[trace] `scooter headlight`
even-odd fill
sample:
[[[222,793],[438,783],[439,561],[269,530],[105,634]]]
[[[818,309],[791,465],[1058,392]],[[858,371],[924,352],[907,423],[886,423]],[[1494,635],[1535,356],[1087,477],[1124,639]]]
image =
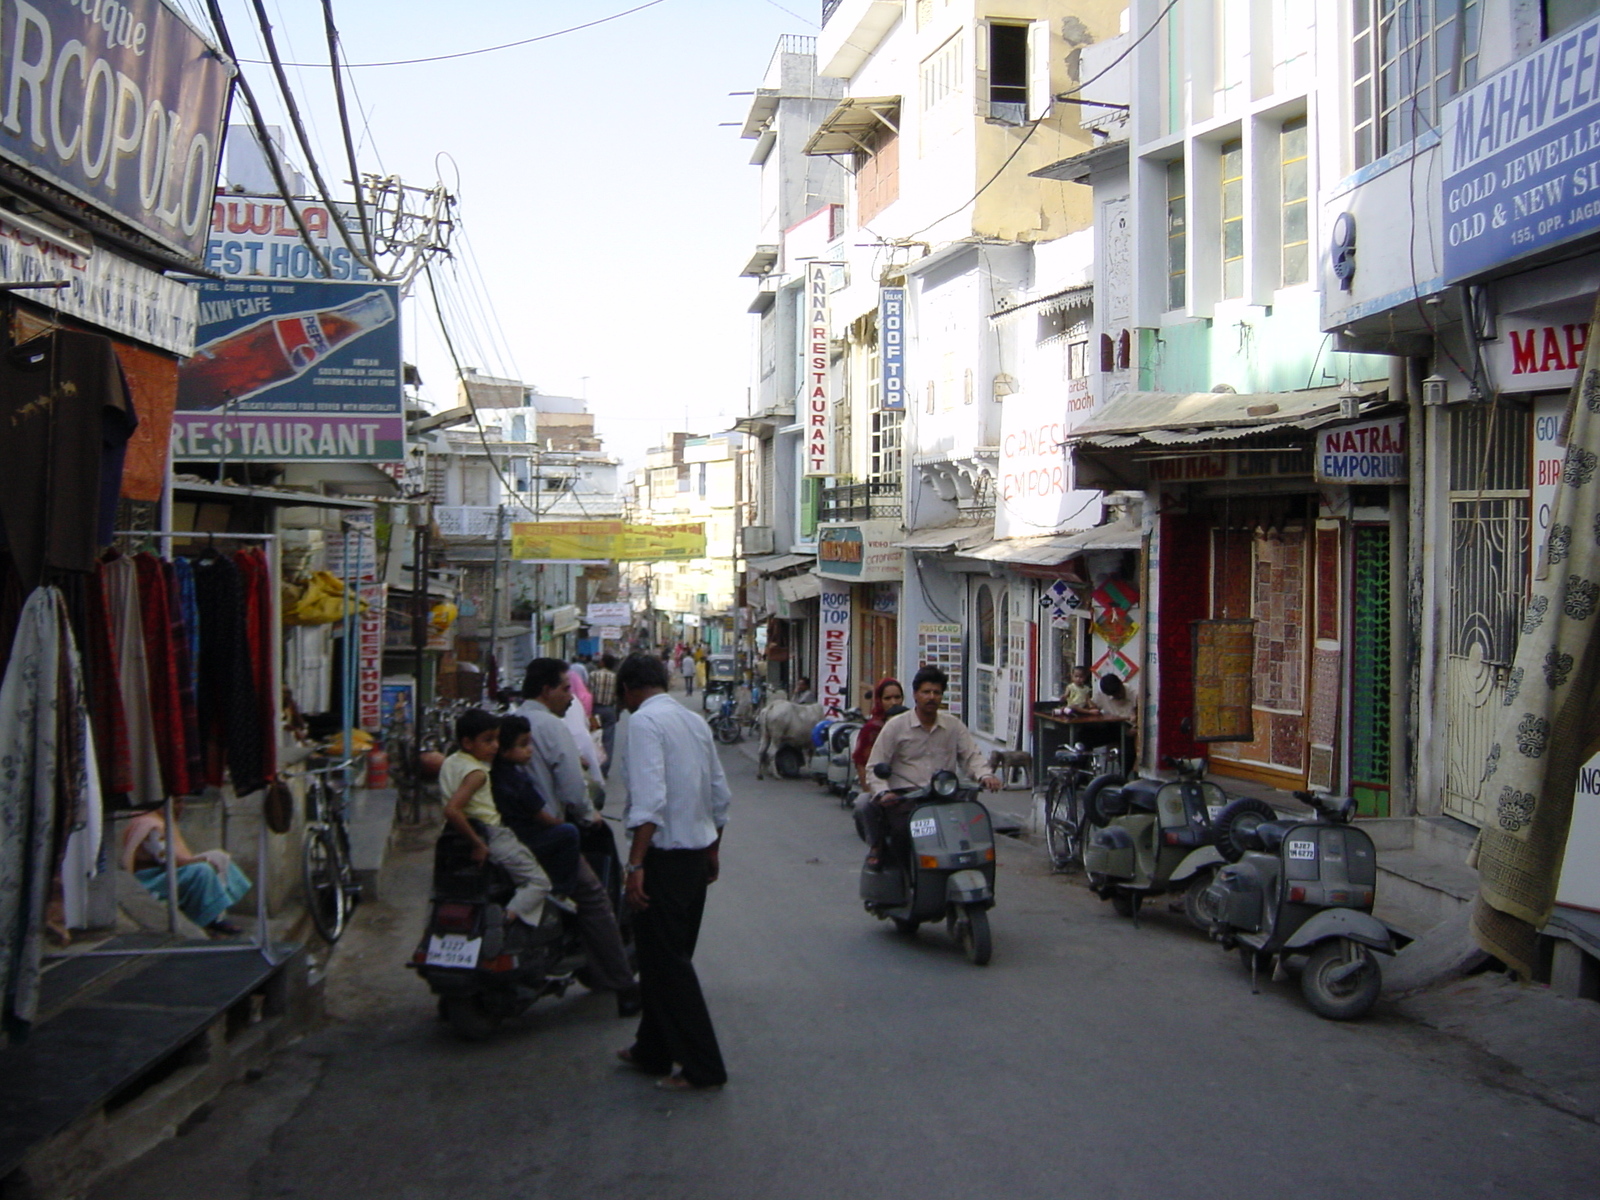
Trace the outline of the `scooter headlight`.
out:
[[[959,785],[957,777],[952,771],[939,771],[933,778],[931,784],[931,791],[938,796],[947,798],[955,795],[958,790]]]

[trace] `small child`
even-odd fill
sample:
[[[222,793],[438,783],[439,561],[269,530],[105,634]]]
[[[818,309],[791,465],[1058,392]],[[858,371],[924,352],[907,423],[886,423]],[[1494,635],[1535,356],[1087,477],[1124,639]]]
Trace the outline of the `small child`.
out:
[[[1095,711],[1089,669],[1083,666],[1075,666],[1071,670],[1069,683],[1062,696],[1062,706],[1067,710],[1074,713]]]
[[[500,719],[498,754],[490,772],[493,799],[503,821],[533,853],[550,878],[557,896],[572,896],[576,888],[580,857],[580,842],[577,828],[552,812],[523,767],[531,761],[535,752],[530,722],[525,716],[511,715]]]
[[[445,760],[439,775],[441,793],[447,798],[444,811],[445,821],[472,842],[474,862],[492,861],[506,869],[516,889],[506,909],[511,915],[531,926],[539,925],[551,884],[532,853],[503,822],[494,801],[488,772],[500,745],[500,719],[476,708],[463,714],[456,723],[456,736],[460,749]]]

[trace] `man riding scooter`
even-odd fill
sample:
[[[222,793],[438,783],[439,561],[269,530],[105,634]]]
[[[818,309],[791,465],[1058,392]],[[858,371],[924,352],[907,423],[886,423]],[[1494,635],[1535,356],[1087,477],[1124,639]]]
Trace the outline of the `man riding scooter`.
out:
[[[857,801],[856,811],[869,840],[868,870],[882,869],[887,835],[895,834],[895,843],[903,842],[909,813],[899,793],[928,787],[937,771],[947,770],[978,779],[986,790],[1000,790],[1001,780],[987,771],[987,760],[963,722],[941,708],[949,677],[936,667],[924,667],[913,677],[913,709],[886,720],[867,763],[866,774],[877,790]],[[887,776],[877,769],[880,763],[888,765]]]

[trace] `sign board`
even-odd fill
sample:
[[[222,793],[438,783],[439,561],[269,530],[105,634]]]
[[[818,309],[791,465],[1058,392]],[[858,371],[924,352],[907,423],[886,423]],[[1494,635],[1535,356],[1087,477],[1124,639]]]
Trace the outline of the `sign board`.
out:
[[[1565,448],[1559,437],[1567,401],[1565,396],[1550,396],[1537,399],[1533,407],[1533,483],[1532,492],[1534,523],[1532,543],[1535,553],[1530,556],[1530,569],[1537,571],[1559,496]]]
[[[593,636],[600,641],[617,641],[623,638],[623,628],[616,626],[599,626],[592,629]]]
[[[180,367],[178,409],[173,426],[174,456],[178,460],[343,461],[393,462],[405,457],[398,286],[383,284],[226,280],[198,282],[200,318],[196,353]]]
[[[3,0],[0,8],[0,155],[149,237],[188,260],[200,261],[205,249],[233,67],[174,10],[159,0]]]
[[[209,240],[206,248],[205,267],[228,278],[268,278],[284,280],[329,280],[367,283],[375,278],[370,270],[357,261],[339,231],[328,205],[304,202],[296,206],[313,240],[333,271],[327,274],[305,243],[287,203],[279,197],[231,194],[217,197],[212,209]],[[353,204],[340,204],[338,213],[358,246],[362,245],[358,211]]]
[[[808,477],[826,476],[832,473],[832,410],[830,390],[831,324],[829,292],[830,265],[812,262],[806,268],[805,327],[802,376],[805,381],[802,425],[804,440],[802,448],[803,474]]]
[[[881,370],[880,408],[884,410],[903,411],[905,407],[904,377],[905,329],[905,287],[884,287],[880,291],[878,333]]]
[[[630,624],[632,619],[631,605],[625,602],[588,603],[586,611],[586,623],[592,626],[621,626]]]
[[[1363,485],[1403,484],[1408,480],[1408,463],[1405,418],[1395,417],[1323,428],[1317,431],[1314,452],[1314,477],[1318,482]]]
[[[1025,393],[1009,396],[1002,405],[999,492],[1000,503],[996,509],[996,536],[1002,538],[1040,535],[1095,526],[1103,515],[1098,492],[1074,489],[1064,444],[1074,424],[1066,415],[1059,395],[1030,399]]]
[[[1600,229],[1600,62],[1600,16],[1540,45],[1446,105],[1442,125],[1444,230],[1443,275],[1452,284]]]
[[[357,622],[357,667],[356,726],[372,732],[383,729],[383,655],[385,636],[387,584],[369,583],[359,587],[359,595],[366,605]]]
[[[820,632],[818,647],[817,695],[827,714],[837,714],[850,706],[848,683],[851,622],[851,594],[848,586],[824,582],[820,594]]]
[[[897,523],[890,521],[871,521],[857,524],[823,526],[818,528],[816,574],[823,577],[873,583],[899,581],[903,575],[904,552],[893,543],[904,538]]]
[[[1580,769],[1574,796],[1573,810],[1556,891],[1556,903],[1600,913],[1600,754],[1596,754]]]
[[[703,522],[655,526],[603,520],[562,522],[517,522],[511,524],[511,558],[523,561],[658,561],[700,558],[706,555],[706,541]]]
[[[198,306],[195,292],[185,283],[109,253],[97,253],[87,257],[56,247],[4,222],[0,212],[0,278],[10,282],[67,281],[68,287],[31,290],[22,293],[32,302],[99,327],[182,357],[194,353]]]
[[[1586,305],[1565,306],[1547,311],[1538,316],[1503,316],[1498,320],[1499,338],[1484,345],[1484,353],[1491,381],[1497,390],[1506,393],[1570,389],[1575,380],[1587,341],[1591,307]]]

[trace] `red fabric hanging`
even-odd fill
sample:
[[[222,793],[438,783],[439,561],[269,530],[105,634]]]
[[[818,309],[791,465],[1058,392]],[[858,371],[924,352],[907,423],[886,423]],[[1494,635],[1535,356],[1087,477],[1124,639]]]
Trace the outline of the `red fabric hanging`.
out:
[[[162,566],[168,597],[183,735],[185,766],[189,788],[197,793],[201,789],[205,774],[195,689],[195,667],[191,645],[190,619],[186,613],[180,582],[175,564],[164,560]]]
[[[264,776],[269,779],[277,774],[278,706],[272,691],[272,673],[270,659],[273,643],[271,581],[270,564],[264,552],[256,547],[239,551],[236,557],[241,569],[246,599],[246,626],[250,649],[250,658],[262,729],[262,757]]]
[[[172,796],[188,795],[197,790],[189,778],[176,654],[173,643],[170,599],[162,564],[154,554],[140,553],[133,558],[138,572],[141,624],[143,628],[149,685],[149,699],[154,728],[157,757],[167,790]]]
[[[97,563],[89,578],[87,591],[86,638],[84,650],[88,680],[88,698],[102,788],[107,797],[126,797],[133,789],[131,753],[117,661],[112,642],[111,619],[102,581],[102,564]]]

